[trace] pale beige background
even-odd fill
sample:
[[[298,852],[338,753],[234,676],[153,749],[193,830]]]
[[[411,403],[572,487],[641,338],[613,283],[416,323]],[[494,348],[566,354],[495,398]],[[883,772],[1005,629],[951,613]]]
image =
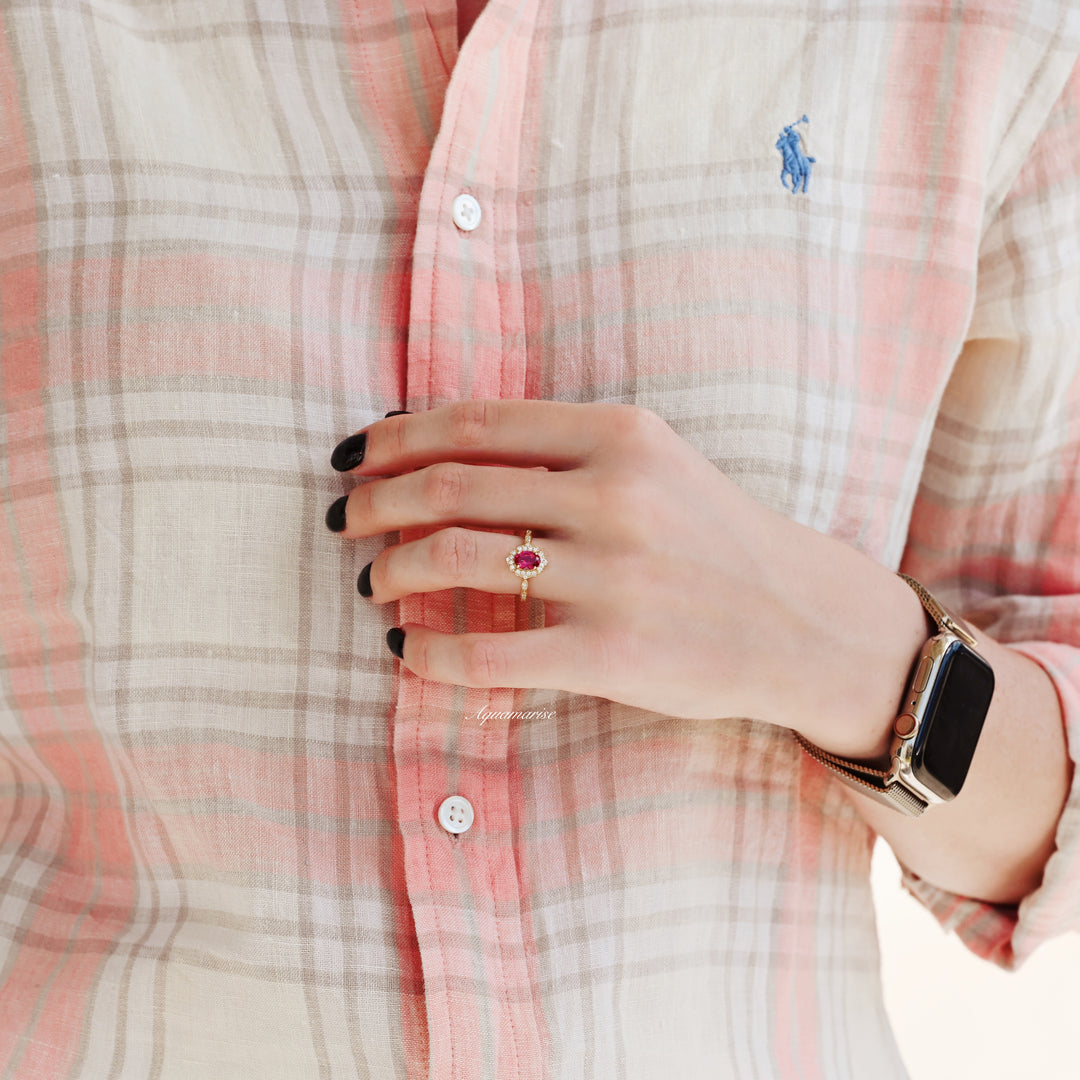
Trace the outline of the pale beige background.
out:
[[[1080,934],[1069,934],[1044,944],[1018,973],[1008,973],[974,956],[952,935],[947,935],[931,915],[900,887],[900,870],[888,846],[879,838],[874,853],[872,880],[878,916],[886,1004],[911,1080],[1079,1080],[1080,1059],[1075,1032],[1080,1014]],[[922,973],[933,972],[928,983]]]

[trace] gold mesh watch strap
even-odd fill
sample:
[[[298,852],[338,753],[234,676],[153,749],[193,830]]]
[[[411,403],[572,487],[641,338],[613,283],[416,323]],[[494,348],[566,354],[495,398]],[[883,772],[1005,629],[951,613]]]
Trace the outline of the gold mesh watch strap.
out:
[[[899,810],[909,816],[919,817],[929,804],[895,778],[889,784],[891,769],[849,760],[826,752],[807,740],[798,731],[793,731],[795,738],[807,753],[851,786],[877,801]],[[897,573],[911,587],[940,631],[953,633],[974,648],[977,642],[970,632],[947,612],[924,586],[909,575]]]
[[[926,610],[934,620],[940,631],[947,631],[959,637],[969,645],[974,648],[977,644],[976,640],[964,626],[950,615],[930,593],[916,579],[902,573],[897,573],[913,590],[919,598]]]
[[[912,791],[896,781],[887,785],[886,780],[890,773],[890,769],[883,769],[831,755],[809,742],[798,731],[793,731],[795,738],[809,755],[826,767],[846,783],[875,800],[900,810],[908,816],[919,817],[929,805]]]

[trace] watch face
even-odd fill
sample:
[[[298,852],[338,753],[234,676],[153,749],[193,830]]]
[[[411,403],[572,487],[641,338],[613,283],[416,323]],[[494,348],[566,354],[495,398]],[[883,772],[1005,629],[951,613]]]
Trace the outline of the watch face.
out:
[[[912,770],[916,779],[943,798],[951,799],[961,790],[991,701],[994,685],[993,671],[986,662],[961,641],[954,641],[942,658],[940,670],[934,684],[934,697],[928,703],[922,726],[912,752]]]

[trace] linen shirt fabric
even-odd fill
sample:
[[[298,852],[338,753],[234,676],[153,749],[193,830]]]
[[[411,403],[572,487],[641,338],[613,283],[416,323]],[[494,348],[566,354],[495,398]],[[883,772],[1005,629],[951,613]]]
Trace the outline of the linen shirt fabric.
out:
[[[394,408],[419,411],[470,398],[635,403],[654,411],[756,500],[920,580],[944,603],[1044,667],[1057,689],[1072,758],[1080,745],[1080,11],[1072,2],[858,3],[491,0],[460,50],[452,1],[1,0],[0,38],[0,1073],[19,1080],[166,1078],[545,1080],[580,1078],[900,1078],[905,1074],[883,1007],[869,869],[874,837],[843,788],[780,727],[737,716],[697,722],[564,692],[467,689],[414,677],[387,652],[385,630],[409,621],[456,633],[542,627],[543,604],[459,588],[376,606],[357,596],[356,575],[382,548],[433,529],[345,542],[324,527],[325,507],[358,482],[329,466],[335,444]],[[987,905],[904,874],[907,887],[975,953],[1007,969],[1080,921],[1080,789],[1072,788],[1042,885],[1018,905]],[[792,124],[810,171],[804,191],[784,183],[778,138]],[[440,827],[437,807],[453,793],[470,800],[476,821],[458,837]],[[475,231],[456,227],[451,204],[465,192],[482,208]]]

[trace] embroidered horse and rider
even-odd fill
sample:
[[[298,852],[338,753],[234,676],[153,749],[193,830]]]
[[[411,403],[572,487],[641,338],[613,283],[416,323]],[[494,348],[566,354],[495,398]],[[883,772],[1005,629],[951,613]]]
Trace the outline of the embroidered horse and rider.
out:
[[[806,192],[812,164],[816,162],[816,158],[806,156],[803,150],[801,136],[794,128],[800,123],[809,123],[808,118],[806,114],[794,124],[786,126],[774,146],[780,150],[783,158],[783,170],[781,176],[782,183],[788,188],[787,177],[791,180],[790,192],[797,193],[801,189]]]

